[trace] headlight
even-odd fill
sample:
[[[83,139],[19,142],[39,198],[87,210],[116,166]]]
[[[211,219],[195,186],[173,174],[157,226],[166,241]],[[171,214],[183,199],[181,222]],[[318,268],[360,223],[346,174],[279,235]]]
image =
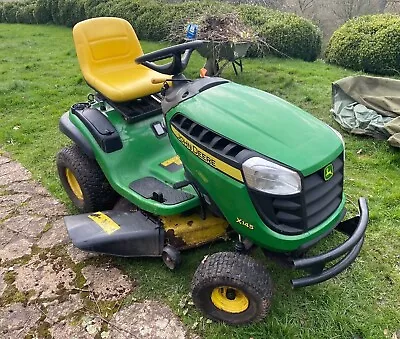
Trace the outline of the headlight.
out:
[[[243,167],[244,175],[248,186],[256,190],[271,194],[280,195],[292,195],[301,192],[301,178],[296,172],[267,160],[257,157],[253,157],[244,162]]]

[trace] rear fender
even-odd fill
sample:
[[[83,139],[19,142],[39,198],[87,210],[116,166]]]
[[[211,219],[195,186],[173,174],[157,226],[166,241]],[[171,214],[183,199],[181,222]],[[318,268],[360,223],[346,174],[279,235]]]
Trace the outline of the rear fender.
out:
[[[59,122],[59,128],[61,132],[78,145],[81,150],[91,159],[95,159],[94,152],[89,142],[78,129],[69,119],[69,112],[65,112],[62,116]]]

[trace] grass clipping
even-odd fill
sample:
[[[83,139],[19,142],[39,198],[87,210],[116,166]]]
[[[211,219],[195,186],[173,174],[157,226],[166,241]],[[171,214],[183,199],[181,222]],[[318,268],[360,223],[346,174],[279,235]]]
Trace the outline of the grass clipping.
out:
[[[208,13],[199,17],[197,20],[192,21],[199,26],[198,30],[197,39],[215,42],[258,42],[258,37],[254,30],[244,24],[237,13],[217,14],[212,14]],[[179,41],[182,37],[180,28],[176,30],[171,30],[170,40],[175,41]]]

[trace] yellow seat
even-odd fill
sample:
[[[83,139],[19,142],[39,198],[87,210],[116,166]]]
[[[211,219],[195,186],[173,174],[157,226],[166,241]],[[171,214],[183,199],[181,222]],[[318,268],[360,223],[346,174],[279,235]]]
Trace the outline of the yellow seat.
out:
[[[151,78],[167,78],[169,77],[149,69],[142,65],[135,63],[135,59],[143,54],[142,48],[132,27],[127,21],[119,18],[107,17],[100,17],[86,20],[76,24],[73,30],[73,36],[80,67],[83,75],[88,84],[106,97],[113,101],[120,102],[128,101],[147,96],[159,92],[163,84],[151,84]]]

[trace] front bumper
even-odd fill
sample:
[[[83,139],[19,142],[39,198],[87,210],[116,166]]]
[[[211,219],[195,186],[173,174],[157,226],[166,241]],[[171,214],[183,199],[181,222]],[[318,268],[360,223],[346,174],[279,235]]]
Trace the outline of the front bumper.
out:
[[[349,237],[344,243],[328,252],[312,257],[293,259],[292,264],[294,269],[303,269],[311,271],[311,275],[291,280],[293,288],[308,286],[320,283],[329,279],[339,274],[352,264],[358,255],[364,242],[365,234],[369,216],[368,215],[368,206],[365,198],[360,198],[358,202],[359,206],[359,215],[355,217],[340,223],[336,228],[336,230],[347,235]],[[327,269],[325,269],[326,264],[343,256],[343,257],[338,263]]]

